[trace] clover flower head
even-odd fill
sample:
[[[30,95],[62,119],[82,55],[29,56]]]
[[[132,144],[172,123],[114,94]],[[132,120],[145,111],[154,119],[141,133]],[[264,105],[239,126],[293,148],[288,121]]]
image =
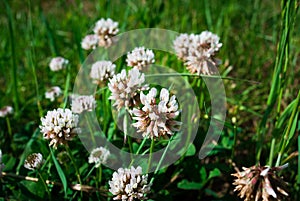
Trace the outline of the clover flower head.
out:
[[[138,122],[131,124],[135,127],[139,129],[137,131],[142,133],[143,137],[152,138],[157,138],[166,134],[173,135],[175,132],[180,130],[181,122],[174,120],[179,116],[180,112],[177,101],[176,100],[176,96],[174,95],[170,97],[169,91],[164,88],[160,91],[159,101],[156,100],[157,92],[157,88],[152,88],[146,96],[142,91],[140,94],[140,99],[143,106],[139,109],[135,108],[132,110],[133,118]]]
[[[96,35],[98,35],[98,46],[103,47],[109,47],[114,42],[112,39],[119,31],[118,26],[118,22],[116,22],[109,18],[107,19],[101,18],[101,19],[97,21],[95,26],[93,30]]]
[[[56,97],[60,96],[62,92],[61,88],[57,86],[54,86],[52,87],[48,90],[45,92],[45,97],[46,99],[50,99],[51,103],[52,102],[54,101]]]
[[[180,34],[173,42],[173,46],[176,54],[178,58],[185,61],[189,53],[189,49],[191,44],[191,36],[185,33],[184,34]]]
[[[143,73],[140,73],[138,69],[134,68],[130,70],[129,70],[127,75],[125,68],[121,72],[121,73],[115,75],[109,80],[108,87],[111,92],[111,96],[108,98],[115,101],[114,106],[116,106],[119,111],[123,106],[127,108],[132,107],[138,103],[139,101],[138,93],[143,90],[147,89],[147,85],[144,84],[145,78]]]
[[[66,145],[68,141],[71,141],[76,135],[81,130],[77,127],[79,118],[78,115],[71,113],[73,112],[69,109],[65,109],[59,108],[57,109],[52,110],[54,111],[48,111],[45,117],[42,117],[41,120],[42,125],[40,125],[41,132],[43,133],[43,137],[48,140],[50,140],[50,142],[49,146],[53,146],[55,149],[59,145]]]
[[[52,58],[50,62],[49,66],[52,71],[58,71],[64,69],[69,62],[68,60],[62,57],[54,57],[56,58]]]
[[[217,69],[216,67],[220,64],[219,60],[215,58],[216,53],[218,52],[222,45],[223,44],[219,42],[219,37],[216,35],[208,31],[203,31],[203,32],[197,35],[190,35],[190,38],[191,42],[188,51],[188,56],[186,57],[186,61],[187,69],[192,73],[198,74],[211,75],[217,73]]]
[[[155,62],[153,50],[145,49],[145,47],[137,47],[132,50],[132,52],[127,53],[127,57],[126,61],[128,66],[134,67],[140,69],[138,70],[142,70],[142,68],[154,63]]]
[[[91,35],[86,35],[83,39],[81,43],[81,47],[86,50],[95,49],[97,47],[99,40],[99,39],[98,35],[94,34],[89,34]]]
[[[116,65],[114,64],[110,61],[97,61],[92,65],[90,73],[90,77],[92,78],[94,83],[100,85],[104,83],[115,74],[115,71]]]
[[[236,178],[233,185],[236,185],[234,191],[239,191],[239,196],[246,201],[254,200],[258,201],[285,200],[288,195],[287,190],[287,183],[283,181],[280,177],[276,175],[276,172],[285,168],[289,165],[285,163],[285,165],[277,167],[257,166],[253,166],[249,168],[243,167],[243,171],[232,174]]]
[[[5,117],[9,115],[9,114],[13,114],[14,111],[12,107],[10,106],[4,106],[4,107],[0,109],[0,117]]]
[[[88,159],[88,162],[91,163],[95,163],[95,167],[98,168],[101,164],[105,164],[107,161],[108,156],[109,158],[110,153],[111,152],[107,149],[103,147],[98,147],[94,149],[93,149]]]
[[[39,169],[40,167],[43,163],[44,162],[42,154],[38,153],[34,153],[30,155],[26,158],[26,159],[24,163],[24,167],[30,170],[32,170]]]
[[[138,199],[139,200],[145,200],[147,199],[146,194],[150,193],[150,189],[151,185],[149,184],[148,183],[148,175],[142,175],[142,169],[139,165],[136,169],[132,166],[130,169],[124,168],[126,169],[120,168],[119,167],[118,171],[113,173],[113,175],[112,180],[108,182],[110,187],[109,191],[116,197],[113,198],[114,200],[131,201]]]
[[[71,109],[73,113],[75,113],[79,114],[85,111],[92,111],[94,110],[96,106],[96,102],[95,98],[91,95],[74,95],[72,96]]]

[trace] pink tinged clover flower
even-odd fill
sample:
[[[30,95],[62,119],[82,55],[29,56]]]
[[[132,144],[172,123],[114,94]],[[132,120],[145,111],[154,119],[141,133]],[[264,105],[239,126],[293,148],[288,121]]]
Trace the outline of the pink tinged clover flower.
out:
[[[38,153],[34,153],[30,155],[26,158],[26,159],[24,163],[24,167],[30,170],[32,170],[39,169],[43,163],[44,162],[42,154]]]
[[[110,18],[106,19],[101,18],[101,19],[97,21],[95,26],[93,30],[96,35],[98,36],[98,46],[103,47],[107,47],[111,46],[113,42],[114,42],[112,38],[119,32],[118,26],[118,22],[115,22],[111,19]]]
[[[41,132],[43,133],[43,137],[48,140],[50,140],[50,142],[49,146],[53,146],[55,149],[59,145],[67,145],[68,141],[71,141],[76,135],[76,134],[80,132],[80,128],[76,127],[78,126],[78,122],[79,116],[75,114],[74,115],[70,109],[66,109],[58,108],[59,109],[55,109],[52,111],[48,111],[45,117],[42,117],[41,120],[42,125],[40,125]]]
[[[55,86],[51,87],[48,91],[45,92],[45,97],[46,99],[50,99],[51,103],[52,102],[54,101],[56,97],[60,96],[62,92],[61,88],[57,86]]]
[[[85,36],[82,41],[81,43],[81,47],[86,50],[95,49],[97,47],[99,40],[98,35],[94,34],[90,34],[90,35]]]
[[[140,70],[145,67],[155,62],[153,50],[146,49],[143,47],[137,47],[133,49],[133,51],[128,53],[126,61],[128,66],[132,67],[137,68]]]
[[[109,78],[114,77],[112,76],[116,73],[115,72],[116,65],[111,62],[112,61],[97,61],[92,65],[90,73],[90,77],[92,78],[94,83],[99,85],[103,85]]]
[[[136,108],[132,109],[133,119],[137,121],[131,125],[135,126],[134,127],[138,128],[138,132],[142,133],[143,137],[150,138],[157,138],[161,136],[165,136],[167,134],[172,136],[175,132],[180,130],[181,122],[174,120],[179,116],[180,112],[177,101],[176,100],[176,96],[174,95],[170,97],[169,91],[167,89],[163,88],[160,93],[159,101],[156,100],[157,92],[156,88],[152,88],[146,96],[142,91],[140,95],[140,100],[143,106],[143,107],[138,109]]]
[[[73,95],[71,105],[71,109],[73,113],[75,113],[79,114],[85,111],[89,111],[89,112],[93,111],[96,107],[96,102],[95,98],[91,95],[90,96],[86,96],[82,95],[82,96]]]
[[[105,164],[106,163],[108,158],[110,154],[110,151],[107,149],[103,147],[98,147],[94,149],[93,149],[88,159],[88,162],[91,163],[95,163],[95,167],[98,168],[101,164]]]
[[[9,115],[9,114],[13,114],[14,111],[12,107],[10,106],[4,106],[4,107],[0,109],[0,117],[5,117]]]
[[[54,57],[56,58],[52,58],[50,62],[49,66],[52,71],[57,71],[61,70],[65,68],[69,62],[68,60],[62,57]]]
[[[142,175],[142,169],[139,165],[136,169],[132,166],[130,169],[124,168],[126,169],[120,168],[119,167],[118,171],[113,173],[113,176],[111,181],[109,181],[109,185],[110,187],[109,191],[116,197],[112,198],[115,200],[129,201],[140,200],[147,200],[146,194],[150,193],[150,189],[151,185],[149,184],[148,183],[148,175]]]
[[[111,92],[111,96],[108,98],[116,102],[112,105],[117,107],[117,110],[119,110],[123,107],[129,108],[135,106],[138,102],[139,104],[139,92],[144,90],[148,88],[147,85],[144,84],[145,78],[144,74],[139,72],[139,70],[134,68],[134,69],[129,70],[127,74],[126,72],[127,71],[123,69],[119,74],[115,75],[109,80],[108,87]]]

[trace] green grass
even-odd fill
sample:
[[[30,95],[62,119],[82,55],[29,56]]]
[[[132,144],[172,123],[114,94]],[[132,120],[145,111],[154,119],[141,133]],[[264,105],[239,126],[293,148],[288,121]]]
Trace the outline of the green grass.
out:
[[[217,57],[223,61],[219,69],[226,92],[227,106],[227,115],[224,129],[216,147],[205,159],[199,160],[198,155],[210,118],[210,98],[204,86],[198,84],[198,78],[189,74],[175,56],[156,51],[156,64],[170,66],[181,74],[192,86],[201,102],[201,123],[194,143],[195,153],[192,149],[169,168],[157,169],[148,176],[153,183],[152,192],[148,197],[155,200],[238,200],[237,195],[233,193],[233,178],[230,174],[235,172],[231,160],[241,169],[242,166],[248,167],[258,163],[262,165],[281,165],[288,162],[290,166],[280,173],[289,184],[291,200],[297,200],[300,181],[300,167],[298,161],[300,123],[299,119],[300,53],[300,17],[298,11],[299,1],[258,1],[246,0],[242,2],[237,0],[171,1],[86,1],[71,1],[5,0],[0,2],[1,9],[0,18],[0,108],[10,104],[16,112],[7,118],[0,118],[0,148],[3,154],[4,172],[11,176],[0,177],[0,199],[30,200],[49,199],[44,183],[26,182],[24,176],[43,179],[60,184],[47,185],[53,198],[73,200],[84,199],[112,200],[111,194],[107,192],[113,171],[105,166],[100,170],[87,163],[89,154],[78,138],[71,142],[68,149],[61,147],[56,150],[51,150],[39,130],[40,118],[46,115],[46,111],[61,107],[71,108],[67,98],[72,91],[75,78],[89,51],[81,49],[81,40],[86,34],[91,32],[94,24],[98,19],[110,17],[119,23],[120,33],[141,28],[161,28],[183,33],[198,33],[208,30],[219,35],[223,45]],[[99,99],[97,113],[107,136],[114,144],[127,150],[143,153],[170,146],[168,142],[134,141],[129,145],[124,145],[122,135],[113,121],[113,116],[110,110],[109,93],[107,88],[96,94]],[[25,158],[32,152],[41,152],[46,160],[39,173],[26,170],[23,166]],[[62,56],[70,61],[68,68],[58,72],[52,72],[48,67],[51,57]],[[53,85],[59,85],[65,94],[52,103],[44,97],[44,92]],[[94,188],[99,187],[100,191],[89,193],[73,190],[76,183]],[[68,156],[65,163],[60,163],[58,155],[66,151]],[[118,70],[124,67],[124,57],[116,62]],[[32,190],[39,185],[39,193]],[[199,93],[200,86],[204,89]]]

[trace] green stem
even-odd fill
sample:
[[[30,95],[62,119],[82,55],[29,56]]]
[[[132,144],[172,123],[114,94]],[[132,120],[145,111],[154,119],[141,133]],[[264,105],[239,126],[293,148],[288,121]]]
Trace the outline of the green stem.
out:
[[[292,127],[293,122],[297,112],[299,112],[298,107],[299,107],[300,97],[300,91],[299,89],[298,94],[296,100],[295,107],[294,107],[290,118],[288,124],[287,128],[283,137],[283,142],[281,144],[280,150],[278,154],[278,157],[276,162],[276,166],[279,166],[281,161],[281,158],[287,146],[287,143],[289,139],[290,131]]]
[[[151,140],[150,151],[148,163],[148,167],[147,172],[149,172],[151,167],[152,157],[152,155],[155,143],[154,138]]]
[[[82,186],[82,182],[81,180],[79,171],[74,159],[74,158],[70,149],[68,145],[65,145],[66,150],[71,161],[75,169],[78,182],[79,182],[80,186]],[[81,192],[82,194],[82,191]]]
[[[43,184],[48,195],[49,200],[53,200],[51,198],[51,195],[48,187],[43,177],[39,171],[38,170],[38,174]]]
[[[269,167],[272,167],[273,163],[272,165],[273,161],[274,153],[275,146],[275,142],[276,142],[275,138],[273,138],[271,144],[270,152],[269,159]]]
[[[63,108],[66,108],[68,100],[68,92],[70,84],[70,76],[71,78],[70,71],[70,66],[68,63],[67,68],[67,76],[65,85],[64,94],[64,103]]]
[[[9,135],[9,136],[12,141],[13,136],[12,135],[12,131],[9,117],[6,117],[6,121]]]
[[[13,98],[15,114],[18,115],[19,109],[19,99],[18,86],[17,67],[16,61],[17,61],[15,50],[14,34],[13,23],[13,18],[11,9],[7,1],[5,0],[4,2],[6,7],[7,13],[8,23],[9,27],[11,51],[11,55],[12,65],[11,72],[13,87]]]

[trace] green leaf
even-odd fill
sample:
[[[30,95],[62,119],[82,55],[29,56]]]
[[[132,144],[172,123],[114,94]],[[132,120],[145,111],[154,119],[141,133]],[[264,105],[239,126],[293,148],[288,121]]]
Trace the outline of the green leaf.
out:
[[[185,179],[181,181],[177,184],[177,186],[178,188],[186,190],[198,190],[203,188],[204,184],[205,183],[191,182]]]
[[[39,182],[26,181],[27,180],[19,182],[21,183],[21,188],[24,194],[28,196],[30,198],[34,198],[36,200],[40,200],[44,197],[45,193],[45,190],[44,185],[43,185],[41,180],[37,181]]]
[[[52,159],[55,165],[55,166],[60,178],[63,185],[64,191],[66,196],[67,190],[67,181],[65,175],[58,162],[51,148],[50,148]]]
[[[196,151],[196,149],[194,145],[195,144],[190,144],[186,152],[186,156],[191,156],[195,155]]]
[[[212,179],[212,178],[220,176],[221,174],[220,170],[217,168],[214,169],[209,172],[208,180]]]

